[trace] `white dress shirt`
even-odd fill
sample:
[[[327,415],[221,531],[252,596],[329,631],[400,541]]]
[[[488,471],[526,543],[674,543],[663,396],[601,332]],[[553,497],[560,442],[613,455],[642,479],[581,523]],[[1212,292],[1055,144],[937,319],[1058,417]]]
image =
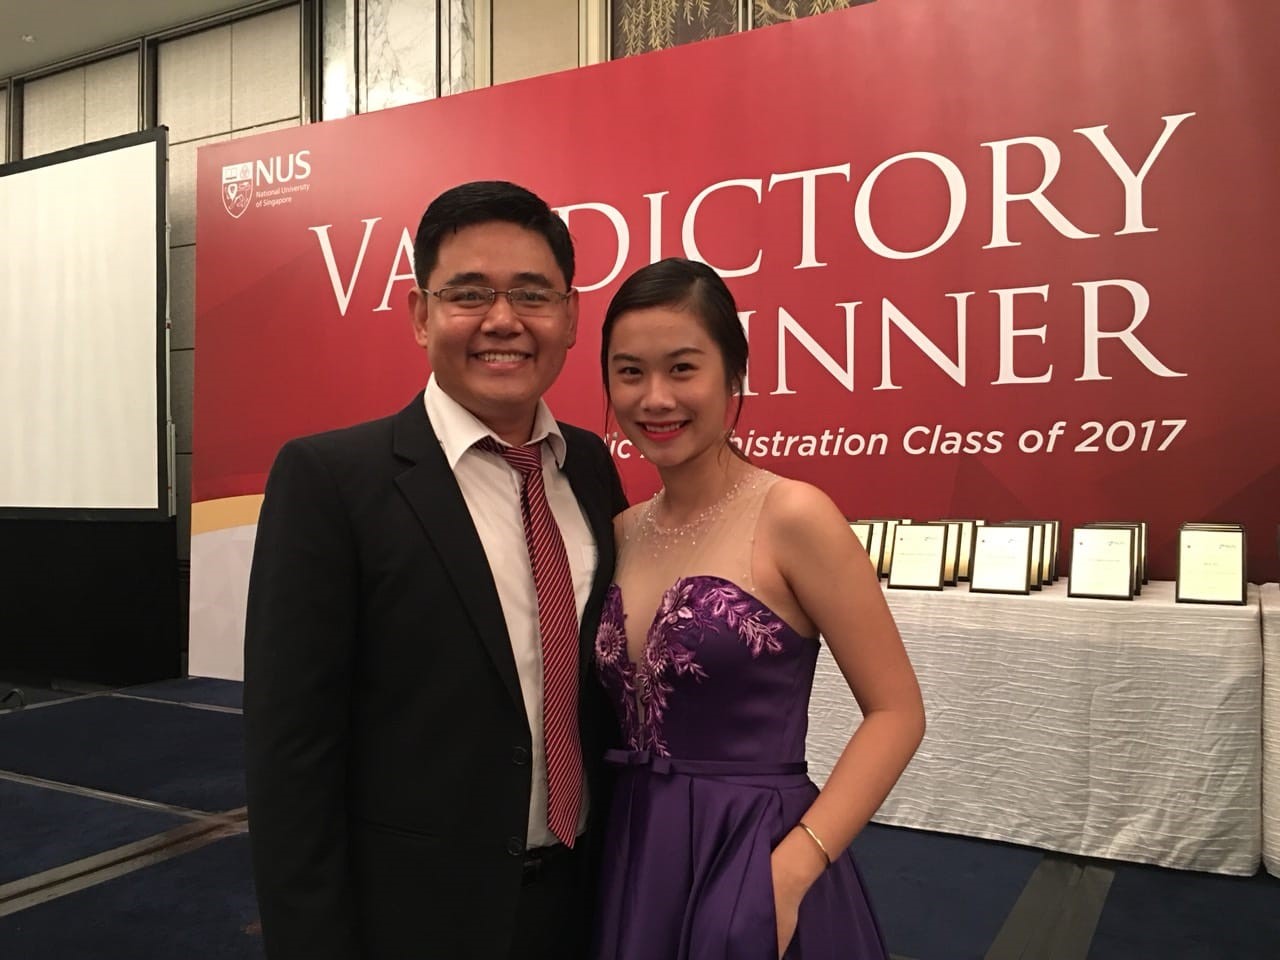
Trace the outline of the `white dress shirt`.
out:
[[[473,449],[476,442],[494,432],[441,389],[432,374],[425,390],[425,410],[463,495],[492,571],[511,643],[532,739],[532,776],[527,845],[534,848],[558,842],[547,826],[547,792],[543,718],[542,656],[537,601],[520,507],[521,478],[517,471],[498,456]],[[563,538],[573,579],[579,624],[589,595],[597,563],[597,543],[562,468],[567,445],[547,405],[539,401],[530,442],[542,439],[543,474],[547,498]],[[585,778],[578,831],[583,829],[588,811]]]

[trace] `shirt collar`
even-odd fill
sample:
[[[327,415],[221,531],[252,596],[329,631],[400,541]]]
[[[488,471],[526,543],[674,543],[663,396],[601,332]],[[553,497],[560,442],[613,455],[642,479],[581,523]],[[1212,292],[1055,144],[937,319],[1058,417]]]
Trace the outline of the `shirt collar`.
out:
[[[455,469],[459,460],[482,438],[489,436],[502,442],[493,431],[440,387],[433,373],[429,378],[424,395],[424,403],[429,421],[439,441],[451,469]],[[530,442],[546,440],[559,468],[563,468],[566,452],[566,443],[558,424],[545,402],[539,399]]]

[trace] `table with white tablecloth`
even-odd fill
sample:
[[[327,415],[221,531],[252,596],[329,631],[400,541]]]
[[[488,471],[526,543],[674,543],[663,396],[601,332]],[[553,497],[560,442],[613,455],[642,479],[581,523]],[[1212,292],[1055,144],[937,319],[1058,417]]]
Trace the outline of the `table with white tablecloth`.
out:
[[[1280,876],[1280,584],[1271,583],[1260,587],[1264,673],[1262,775],[1262,822],[1264,863],[1271,874]]]
[[[929,723],[925,740],[875,819],[879,822],[1006,841],[1078,854],[1230,874],[1253,874],[1261,861],[1262,661],[1258,588],[1250,586],[1246,606],[1176,604],[1172,582],[1152,582],[1132,602],[1068,598],[1065,581],[1028,596],[970,593],[964,585],[941,592],[885,590],[920,681]],[[841,675],[824,646],[810,710],[809,757],[814,777],[821,783],[861,718]]]

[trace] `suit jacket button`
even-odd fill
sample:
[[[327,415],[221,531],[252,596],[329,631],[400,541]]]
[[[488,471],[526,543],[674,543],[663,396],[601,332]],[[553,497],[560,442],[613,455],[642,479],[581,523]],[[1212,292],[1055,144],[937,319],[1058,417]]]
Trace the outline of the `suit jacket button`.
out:
[[[515,746],[512,752],[512,762],[516,765],[525,765],[529,760],[529,752],[524,746]]]
[[[507,852],[513,856],[520,856],[524,854],[525,850],[525,843],[518,837],[513,837],[508,838],[507,847]]]

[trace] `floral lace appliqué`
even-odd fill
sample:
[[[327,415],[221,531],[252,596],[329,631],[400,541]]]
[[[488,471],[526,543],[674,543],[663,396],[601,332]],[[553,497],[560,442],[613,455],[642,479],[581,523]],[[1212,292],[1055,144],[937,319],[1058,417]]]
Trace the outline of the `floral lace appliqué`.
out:
[[[721,623],[735,632],[754,659],[765,653],[778,654],[784,649],[779,635],[785,624],[759,601],[729,581],[709,576],[679,578],[664,594],[649,630],[641,662],[633,665],[627,655],[621,592],[615,585],[609,591],[596,640],[596,657],[604,681],[620,702],[630,748],[651,750],[657,755],[670,756],[661,728],[676,677],[688,676],[699,682],[708,676],[697,655],[703,640],[718,633]]]
[[[623,727],[629,742],[634,739],[634,733],[639,727],[636,678],[636,671],[628,656],[625,627],[626,618],[622,606],[621,592],[616,584],[610,586],[606,595],[595,640],[595,657],[601,681],[620,708]]]

